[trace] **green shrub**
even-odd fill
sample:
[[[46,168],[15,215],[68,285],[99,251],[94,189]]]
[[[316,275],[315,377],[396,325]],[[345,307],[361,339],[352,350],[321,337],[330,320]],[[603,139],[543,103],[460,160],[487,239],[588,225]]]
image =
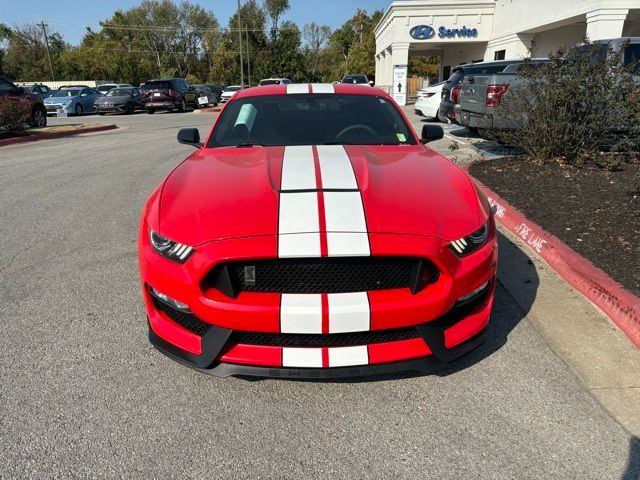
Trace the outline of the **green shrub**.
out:
[[[4,99],[4,101],[0,102],[0,130],[3,130],[11,134],[21,134],[25,133],[28,127],[28,121],[31,113],[29,104],[28,106],[18,101],[14,101],[9,99]]]
[[[493,131],[493,135],[499,140],[520,148],[529,155],[541,159],[562,158],[564,162],[573,163],[596,160],[599,150],[605,147],[638,145],[637,141],[627,141],[637,139],[640,132],[640,103],[640,85],[634,81],[629,69],[622,65],[623,50],[616,52],[600,44],[588,44],[569,50],[562,49],[551,55],[548,63],[537,63],[528,61],[519,69],[516,80],[495,110],[496,115],[507,120],[518,128]]]

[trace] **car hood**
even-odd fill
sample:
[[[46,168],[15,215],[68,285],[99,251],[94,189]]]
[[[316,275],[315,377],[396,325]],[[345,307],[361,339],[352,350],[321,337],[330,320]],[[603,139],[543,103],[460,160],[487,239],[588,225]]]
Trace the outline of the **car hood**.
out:
[[[71,99],[73,99],[76,97],[68,97],[70,96],[59,97],[51,96],[44,99],[44,103],[47,104],[56,104],[63,103]]]
[[[390,233],[433,236],[446,240],[457,239],[477,229],[486,219],[486,215],[479,205],[476,191],[470,178],[463,170],[444,157],[421,146],[339,146],[312,147],[262,147],[201,149],[182,162],[165,180],[159,202],[158,228],[163,235],[193,246],[212,240],[278,234],[283,224],[281,217],[291,210],[291,198],[319,198],[316,181],[320,181],[324,205],[316,211],[332,212],[333,217],[350,216],[354,198],[364,211],[364,222],[353,221],[346,230],[332,226],[333,221],[319,222],[318,230],[328,231],[365,231],[369,233]],[[356,183],[349,185],[348,177]],[[288,205],[285,209],[285,194]]]
[[[128,101],[130,97],[128,96],[104,96],[97,99],[96,99],[95,103],[106,104],[106,103],[113,104],[124,103]]]

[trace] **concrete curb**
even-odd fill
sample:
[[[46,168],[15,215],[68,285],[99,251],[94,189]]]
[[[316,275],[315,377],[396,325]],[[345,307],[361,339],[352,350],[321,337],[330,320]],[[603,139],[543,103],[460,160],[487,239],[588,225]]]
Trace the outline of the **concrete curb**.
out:
[[[487,196],[498,221],[516,235],[523,239],[527,245],[569,283],[605,313],[629,338],[640,349],[640,298],[625,289],[617,282],[587,259],[580,255],[555,236],[547,232],[534,222],[530,220],[481,182],[474,178],[475,182]],[[462,167],[470,174],[469,169],[471,163]]]
[[[87,127],[81,127],[77,129],[31,135],[10,138],[4,139],[0,139],[0,147],[13,144],[37,141],[41,140],[57,138],[82,134],[116,129],[118,127],[113,124],[108,124],[104,125]]]
[[[192,112],[195,113],[203,113],[218,112],[222,110],[222,107],[210,107],[208,108],[196,109]]]

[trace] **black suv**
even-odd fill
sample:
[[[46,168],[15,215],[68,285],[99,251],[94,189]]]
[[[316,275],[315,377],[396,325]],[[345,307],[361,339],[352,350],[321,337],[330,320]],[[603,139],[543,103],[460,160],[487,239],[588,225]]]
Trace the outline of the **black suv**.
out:
[[[179,78],[172,78],[170,79],[156,79],[150,80],[141,85],[142,102],[148,114],[153,114],[157,110],[163,110],[172,111],[176,109],[182,112],[186,111],[190,107],[197,108],[198,104],[198,96],[195,88],[189,85],[186,80]]]
[[[451,76],[446,81],[442,89],[441,103],[439,109],[439,119],[444,123],[450,122],[460,124],[460,114],[459,95],[461,88],[462,79],[467,75],[471,74],[476,75],[484,75],[502,72],[508,65],[518,62],[518,60],[506,60],[500,61],[481,62],[461,65],[455,67]]]

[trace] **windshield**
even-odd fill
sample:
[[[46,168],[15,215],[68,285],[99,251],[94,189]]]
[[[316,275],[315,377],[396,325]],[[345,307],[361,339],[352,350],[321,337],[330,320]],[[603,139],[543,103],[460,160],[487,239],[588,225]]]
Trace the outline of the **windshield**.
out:
[[[360,84],[367,83],[367,76],[355,75],[353,76],[345,76],[342,81],[342,83],[347,83]]]
[[[141,86],[141,89],[145,90],[164,89],[170,89],[172,88],[170,82],[166,81],[150,81],[145,83],[145,84]]]
[[[101,92],[106,92],[114,88],[114,85],[101,85],[95,88],[97,90]]]
[[[109,90],[106,96],[110,97],[115,96],[129,96],[132,89],[128,88],[114,88],[110,90]]]
[[[296,94],[292,95],[274,95],[250,97],[233,101],[225,108],[207,147],[242,146],[256,145],[265,146],[278,146],[328,144],[385,145],[415,144],[415,140],[409,128],[394,105],[386,98],[369,95],[316,94]]]
[[[56,97],[70,97],[77,96],[80,94],[80,90],[62,89],[61,89],[57,91],[51,96]]]
[[[259,85],[261,86],[270,85],[276,85],[281,83],[282,82],[278,79],[269,79],[267,80],[261,80]]]
[[[233,92],[238,91],[242,88],[239,86],[231,86],[224,89],[225,92]]]

